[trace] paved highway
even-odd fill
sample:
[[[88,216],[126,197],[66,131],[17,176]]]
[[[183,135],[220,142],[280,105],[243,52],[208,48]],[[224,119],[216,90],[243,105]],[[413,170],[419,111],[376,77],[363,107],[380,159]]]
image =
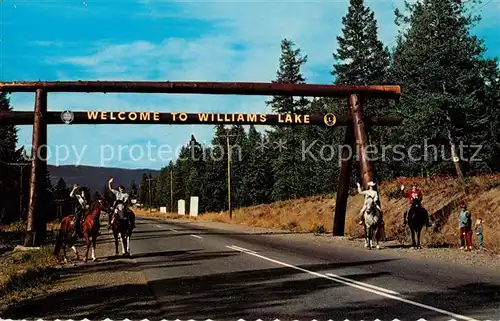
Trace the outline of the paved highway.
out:
[[[148,280],[149,288],[161,307],[161,314],[165,319],[226,320],[255,320],[259,318],[265,320],[346,320],[391,320],[395,318],[402,320],[417,320],[421,318],[428,320],[500,320],[500,273],[488,273],[474,268],[412,260],[391,254],[390,250],[372,251],[328,244],[306,243],[297,243],[274,236],[244,234],[205,228],[191,224],[139,218],[132,238],[131,249],[132,254]]]

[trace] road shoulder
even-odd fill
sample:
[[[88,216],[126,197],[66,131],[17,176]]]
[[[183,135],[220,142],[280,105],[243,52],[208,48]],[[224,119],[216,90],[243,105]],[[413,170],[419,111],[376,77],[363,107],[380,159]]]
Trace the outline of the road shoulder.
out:
[[[88,261],[88,263],[78,262],[70,249],[68,253],[68,258],[70,262],[61,268],[59,274],[59,280],[44,290],[43,294],[20,302],[7,308],[1,316],[5,318],[20,319],[28,318],[57,319],[94,319],[98,318],[125,319],[142,319],[144,315],[153,316],[159,313],[157,302],[149,290],[146,278],[135,260],[130,258],[114,257],[114,242],[112,236],[105,230],[99,238],[96,250],[97,262]],[[81,257],[85,254],[84,247],[81,243],[77,248]]]

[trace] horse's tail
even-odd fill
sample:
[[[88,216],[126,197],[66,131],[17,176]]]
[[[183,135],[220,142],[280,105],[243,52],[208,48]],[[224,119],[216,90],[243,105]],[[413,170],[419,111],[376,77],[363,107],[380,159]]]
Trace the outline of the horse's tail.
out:
[[[63,236],[62,229],[60,229],[58,234],[56,238],[56,243],[54,251],[54,255],[57,256],[58,256],[62,246],[63,240]]]

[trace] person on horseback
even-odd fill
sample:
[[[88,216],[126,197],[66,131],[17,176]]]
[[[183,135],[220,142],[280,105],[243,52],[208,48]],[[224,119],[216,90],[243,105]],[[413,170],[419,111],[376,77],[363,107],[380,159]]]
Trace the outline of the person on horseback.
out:
[[[120,203],[124,205],[124,210],[128,213],[127,217],[131,220],[132,225],[134,225],[134,220],[132,219],[130,211],[127,206],[129,198],[129,194],[125,192],[125,188],[121,185],[118,186],[118,190],[113,189],[112,187],[112,183],[114,179],[111,177],[108,182],[108,187],[111,192],[115,195],[115,203],[113,207],[113,210],[109,215],[108,229],[111,229],[111,224],[112,220],[115,210],[116,206]]]
[[[80,187],[76,184],[74,184],[73,188],[69,196],[78,200],[78,205],[75,210],[74,229],[72,237],[74,238],[79,237],[84,237],[81,229],[81,222],[84,214],[89,208],[88,196],[85,192],[85,188],[78,191],[80,192],[75,194],[75,191]]]
[[[360,218],[359,225],[363,225],[364,221],[364,213],[367,208],[367,200],[368,198],[372,198],[374,202],[375,205],[379,211],[380,215],[382,215],[382,211],[379,205],[379,198],[377,190],[375,188],[376,184],[371,181],[367,184],[369,188],[370,189],[363,191],[361,188],[359,183],[357,183],[358,193],[361,194],[365,195],[365,199],[364,204],[361,210],[360,211]]]
[[[404,216],[403,223],[403,227],[406,226],[409,213],[412,207],[414,200],[416,199],[422,202],[423,198],[423,195],[421,191],[416,183],[412,183],[412,189],[406,193],[406,196],[408,200],[408,206],[403,216]],[[432,226],[430,223],[429,218],[427,213],[426,224],[427,228]],[[405,186],[401,184],[401,191],[404,193]]]

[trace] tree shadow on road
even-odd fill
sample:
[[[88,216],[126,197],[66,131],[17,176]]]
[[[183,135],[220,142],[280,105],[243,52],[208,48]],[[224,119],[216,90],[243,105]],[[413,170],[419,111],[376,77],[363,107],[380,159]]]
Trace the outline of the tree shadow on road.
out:
[[[460,319],[459,317],[451,315],[447,315],[441,312],[433,311],[432,307],[441,309],[452,313],[474,318],[481,320],[490,320],[497,319],[500,312],[500,286],[495,284],[479,283],[471,283],[454,287],[450,287],[446,291],[432,292],[428,291],[413,293],[409,295],[404,295],[405,299],[418,303],[427,305],[427,308],[422,308],[403,302],[382,297],[375,300],[365,301],[353,301],[341,306],[323,307],[314,308],[307,311],[307,315],[316,316],[334,316],[342,319],[359,320],[363,319],[367,320],[382,319],[392,320],[396,318],[402,320],[417,320],[421,318],[428,320],[438,320],[438,318],[443,320]],[[400,309],[395,309],[394,306],[400,306]]]
[[[140,261],[110,258],[94,264],[89,264],[69,269],[64,273],[77,275],[116,271],[150,269],[160,267],[165,271],[165,278],[149,282],[148,286],[137,284],[128,284],[117,286],[90,286],[52,294],[29,300],[4,312],[3,318],[83,319],[99,319],[110,318],[114,320],[129,319],[155,319],[235,320],[239,319],[288,320],[343,320],[408,319],[415,320],[422,318],[435,320],[442,316],[444,321],[454,318],[427,308],[396,300],[389,295],[364,289],[355,288],[355,285],[313,276],[293,268],[283,267],[210,274],[201,270],[199,275],[178,277],[174,270],[169,274],[169,268],[180,269],[185,266],[195,265],[199,261],[244,254],[234,251],[204,252],[197,249],[144,253]],[[403,283],[399,289],[391,289],[402,292],[399,297],[426,305],[465,315],[484,313],[493,319],[492,310],[500,307],[500,286],[486,283],[471,283],[448,288],[445,292],[424,291],[405,293]],[[302,265],[298,268],[320,273],[325,273],[349,267],[367,269],[373,269],[395,259],[361,260],[353,262]],[[391,275],[390,271],[349,274],[349,279],[364,282],[384,284]],[[157,299],[153,299],[152,292]],[[394,286],[395,282],[387,287]]]
[[[155,300],[151,297],[147,287],[139,284],[129,284],[117,286],[93,286],[56,293],[52,293],[42,297],[26,301],[21,305],[10,308],[4,313],[4,317],[17,318],[81,319],[85,317],[89,319],[104,318],[108,317],[115,320],[126,318],[132,319],[157,318],[204,319],[211,318],[215,320],[256,317],[270,309],[276,308],[284,313],[283,305],[294,301],[300,309],[300,298],[329,289],[336,288],[341,289],[344,285],[320,278],[313,278],[297,270],[289,268],[273,268],[267,269],[203,275],[192,277],[172,277],[148,283],[149,289],[162,301],[161,310]],[[131,261],[119,260],[111,260],[68,269],[67,274],[98,273],[112,270],[139,269],[158,265],[160,261],[135,263]],[[189,253],[175,254],[170,257],[169,263],[171,267],[180,267],[186,262],[194,265],[196,261],[229,254],[224,252],[217,253]],[[362,262],[317,264],[301,266],[312,271],[318,271],[351,266],[373,265],[380,262],[371,260]],[[353,275],[349,277],[358,280],[366,280],[390,274],[386,272]],[[233,256],[242,254],[237,252],[232,252]],[[159,255],[170,254],[160,252]]]

